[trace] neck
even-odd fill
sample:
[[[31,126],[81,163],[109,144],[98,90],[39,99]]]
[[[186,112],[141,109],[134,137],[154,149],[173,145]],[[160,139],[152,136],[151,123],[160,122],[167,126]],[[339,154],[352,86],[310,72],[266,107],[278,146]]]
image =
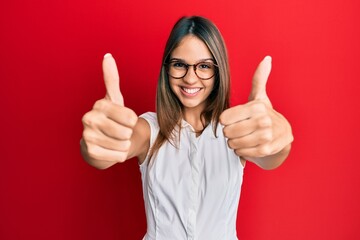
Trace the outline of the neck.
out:
[[[204,129],[205,119],[201,117],[202,109],[196,108],[185,108],[183,112],[183,116],[185,121],[189,123],[194,129],[196,132],[200,132]]]

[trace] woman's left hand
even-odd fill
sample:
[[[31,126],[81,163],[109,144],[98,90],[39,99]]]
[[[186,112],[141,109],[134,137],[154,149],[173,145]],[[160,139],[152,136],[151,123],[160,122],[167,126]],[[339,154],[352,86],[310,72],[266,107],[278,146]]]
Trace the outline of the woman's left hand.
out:
[[[270,156],[275,155],[284,156],[281,162],[286,158],[287,154],[279,154],[285,149],[290,150],[290,145],[293,140],[292,130],[290,125],[284,116],[274,110],[266,92],[266,83],[271,70],[271,57],[265,57],[263,61],[258,66],[254,74],[252,82],[252,88],[248,103],[230,108],[224,111],[220,117],[220,123],[224,125],[223,131],[228,140],[229,147],[233,149],[237,155],[248,160],[252,161],[261,165],[258,160]],[[279,162],[278,158],[267,158],[275,161]]]

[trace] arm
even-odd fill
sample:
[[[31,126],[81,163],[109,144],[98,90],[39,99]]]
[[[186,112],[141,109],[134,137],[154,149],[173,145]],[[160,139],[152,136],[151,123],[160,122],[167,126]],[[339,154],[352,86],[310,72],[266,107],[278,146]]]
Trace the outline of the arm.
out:
[[[281,165],[287,157],[291,148],[291,143],[293,139],[291,126],[284,116],[274,110],[272,105],[266,93],[266,84],[271,68],[271,58],[267,57],[259,64],[253,78],[253,87],[249,98],[249,102],[243,105],[239,105],[228,109],[221,114],[220,121],[224,126],[224,134],[228,139],[228,144],[236,153],[240,157],[254,163],[264,169],[273,169]]]
[[[259,145],[253,149],[255,153],[248,157],[244,156],[247,160],[254,163],[260,167],[267,170],[275,169],[283,163],[290,153],[292,140],[294,140],[291,127],[289,122],[279,113],[275,111],[272,107],[268,106],[268,108],[265,112],[263,116],[265,118],[269,118],[270,120],[268,126],[259,126],[256,128],[260,130],[261,134],[259,134]],[[242,151],[240,149],[239,153]]]
[[[93,110],[83,116],[83,121],[84,127],[83,136],[80,142],[81,153],[85,161],[92,166],[99,169],[106,169],[117,163],[125,161],[134,157],[138,157],[140,164],[144,161],[149,148],[150,138],[150,128],[147,122],[141,118],[137,118],[136,124],[134,125],[133,129],[128,129],[106,117],[103,112],[97,112]],[[110,134],[118,132],[117,136]],[[109,129],[105,128],[111,126],[114,125]],[[97,120],[101,123],[96,124]],[[112,103],[104,103],[108,105]]]
[[[256,158],[257,157],[251,158],[247,158],[247,160],[254,163],[263,169],[267,170],[271,170],[276,168],[282,164],[290,153],[291,145],[292,144],[289,144],[283,148],[280,152],[270,155],[264,157],[260,157]]]
[[[288,121],[279,113],[275,111],[272,107],[261,101],[253,101],[243,105],[239,105],[225,111],[221,116],[221,121],[225,126],[223,130],[225,135],[228,139],[228,144],[230,148],[234,149],[235,153],[240,157],[254,163],[264,169],[273,169],[281,165],[287,157],[291,148],[291,143],[293,140],[292,130]],[[227,124],[228,121],[234,123]]]
[[[82,138],[80,141],[80,149],[84,160],[90,165],[98,169],[105,169],[110,167],[116,163],[115,161],[104,161],[106,160],[99,161],[91,157],[88,151],[88,149],[85,140]]]
[[[80,143],[82,156],[91,165],[100,169],[105,169],[119,162],[123,162],[133,157],[137,156],[143,159],[146,154],[149,147],[150,133],[150,129],[144,119],[139,119],[134,111],[124,106],[124,101],[119,86],[119,77],[115,61],[110,54],[106,54],[103,61],[103,70],[106,89],[106,95],[104,99],[99,100],[94,104],[93,109],[84,115],[82,120],[84,128],[83,132],[83,136]]]
[[[131,143],[130,150],[128,155],[128,159],[133,157],[137,157],[140,165],[143,161],[144,161],[146,157],[150,147],[150,131],[151,133],[150,127],[146,120],[142,118],[138,118],[138,120],[133,132],[131,139]]]

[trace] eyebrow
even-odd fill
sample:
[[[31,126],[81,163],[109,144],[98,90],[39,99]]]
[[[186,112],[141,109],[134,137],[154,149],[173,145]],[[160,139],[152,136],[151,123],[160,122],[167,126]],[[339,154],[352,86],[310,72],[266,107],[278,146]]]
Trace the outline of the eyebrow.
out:
[[[196,63],[209,61],[209,60],[213,62],[214,64],[215,62],[216,61],[212,58],[203,58],[205,59],[200,59],[197,61],[196,62]],[[178,61],[185,63],[187,62],[183,59],[179,58],[171,58],[170,57],[169,62]]]

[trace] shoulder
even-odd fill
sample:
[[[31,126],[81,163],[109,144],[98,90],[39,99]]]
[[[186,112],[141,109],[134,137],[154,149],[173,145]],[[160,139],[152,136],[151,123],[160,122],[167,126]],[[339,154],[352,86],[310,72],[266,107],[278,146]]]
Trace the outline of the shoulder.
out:
[[[141,151],[137,151],[137,155],[139,160],[139,163],[142,163],[145,159],[148,153],[150,147],[153,143],[154,142],[159,131],[159,127],[157,119],[157,114],[153,112],[147,112],[139,116],[138,121],[136,125],[133,133],[134,137],[141,147]]]
[[[131,158],[137,156],[140,162],[144,159],[149,149],[153,128],[154,123],[157,122],[155,113],[152,113],[148,112],[150,113],[145,113],[139,116],[138,120],[134,128],[133,129],[133,133],[131,139],[131,145],[129,153],[128,158]]]
[[[147,121],[148,122],[150,123],[148,124],[154,124],[158,125],[157,116],[158,115],[154,112],[146,112],[139,116],[139,118],[141,118]]]
[[[143,122],[147,122],[148,127],[150,127],[149,129],[151,133],[152,136],[151,137],[155,136],[159,130],[159,126],[157,118],[157,114],[154,112],[147,112],[143,114],[139,116],[140,117],[138,118],[143,120]]]

